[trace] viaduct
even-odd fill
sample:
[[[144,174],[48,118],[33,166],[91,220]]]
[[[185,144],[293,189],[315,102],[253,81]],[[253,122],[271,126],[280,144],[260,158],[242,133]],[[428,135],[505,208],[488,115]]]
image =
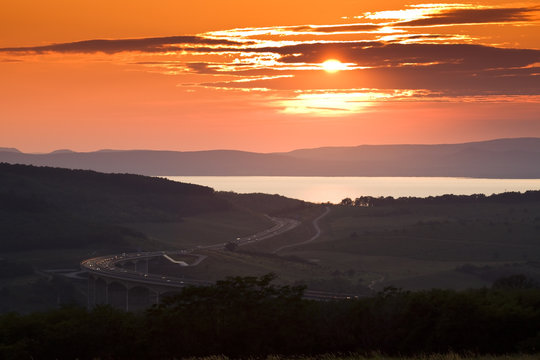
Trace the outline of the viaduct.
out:
[[[187,285],[201,286],[213,284],[207,281],[190,279],[182,279],[165,275],[149,273],[148,266],[149,260],[159,257],[163,257],[182,266],[196,266],[207,256],[195,254],[196,249],[167,252],[161,251],[151,252],[123,253],[119,255],[113,255],[97,257],[86,260],[81,263],[81,270],[88,274],[88,307],[92,308],[101,304],[106,304],[128,311],[144,309],[159,302],[165,296],[180,292]],[[240,246],[274,237],[290,230],[299,225],[298,220],[268,217],[275,225],[256,234],[237,239],[236,244]],[[308,290],[303,293],[305,298],[320,300],[327,300],[357,298],[357,294],[345,294]],[[273,252],[275,253],[282,249],[310,242],[316,239],[321,232],[317,222],[330,211],[327,207],[325,212],[312,222],[317,233],[309,240],[293,245],[287,245]],[[175,254],[195,256],[197,260],[191,264],[180,261],[176,261],[172,258]],[[222,249],[225,244],[217,244],[197,247],[197,249]]]
[[[127,311],[144,309],[154,304],[158,304],[164,296],[178,293],[185,285],[209,285],[209,282],[189,279],[184,279],[148,273],[148,262],[153,258],[164,256],[170,258],[168,254],[184,254],[184,250],[167,254],[160,251],[158,252],[128,253],[92,258],[81,262],[81,269],[88,274],[88,286],[87,299],[89,308],[102,304],[107,304]],[[200,254],[199,263],[204,257]],[[184,263],[183,266],[190,266]]]

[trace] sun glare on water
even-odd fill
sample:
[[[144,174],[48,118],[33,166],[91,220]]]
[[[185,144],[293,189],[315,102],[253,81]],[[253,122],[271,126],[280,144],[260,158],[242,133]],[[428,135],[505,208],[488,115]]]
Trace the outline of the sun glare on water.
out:
[[[331,59],[329,59],[321,64],[322,68],[327,72],[332,73],[334,73],[338,71],[346,69],[346,64],[341,63],[339,60]]]

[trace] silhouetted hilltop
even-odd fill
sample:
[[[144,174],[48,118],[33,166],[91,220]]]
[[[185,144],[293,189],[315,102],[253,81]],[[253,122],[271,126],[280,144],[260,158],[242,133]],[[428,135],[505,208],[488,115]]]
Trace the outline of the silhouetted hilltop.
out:
[[[290,156],[308,161],[331,162],[335,165],[336,174],[345,175],[370,176],[447,176],[470,177],[505,178],[540,178],[540,138],[518,138],[516,139],[500,139],[488,141],[457,144],[425,145],[363,145],[355,147],[333,147],[297,150],[287,153]],[[347,166],[353,167],[347,170]]]
[[[247,209],[256,213],[261,213],[273,216],[283,216],[288,213],[298,211],[314,205],[313,204],[300,200],[289,198],[275,194],[275,195],[260,193],[240,194],[232,192],[219,192],[218,195],[228,201],[232,204],[240,208]]]
[[[11,250],[45,248],[64,248],[84,246],[91,243],[95,244],[104,243],[108,246],[121,245],[126,238],[143,238],[143,235],[118,225],[127,222],[179,221],[183,217],[208,212],[228,210],[231,206],[229,202],[216,196],[213,189],[203,186],[179,183],[164,179],[125,174],[106,174],[89,171],[19,165],[11,165],[3,163],[0,166],[0,227],[2,231],[2,240],[0,250]]]
[[[60,149],[58,150],[53,151],[49,154],[69,153],[73,153],[75,152],[69,149]]]
[[[20,151],[18,149],[14,148],[0,147],[0,152],[9,152],[20,153]]]
[[[225,176],[229,175],[294,176],[438,176],[461,177],[510,178],[540,178],[540,138],[515,138],[457,144],[425,145],[364,145],[353,147],[331,147],[295,150],[290,152],[265,154],[230,150],[197,151],[191,152],[133,150],[127,151],[115,151],[111,150],[83,153],[72,153],[28,154],[0,151],[0,161],[4,162],[94,170],[105,172],[124,172],[148,175],[208,175]]]

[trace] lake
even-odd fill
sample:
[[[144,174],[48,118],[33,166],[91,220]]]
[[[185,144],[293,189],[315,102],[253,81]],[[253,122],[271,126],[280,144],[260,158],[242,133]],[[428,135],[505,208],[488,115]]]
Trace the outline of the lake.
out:
[[[360,196],[388,196],[399,197],[408,196],[423,197],[447,194],[456,194],[467,195],[478,193],[489,195],[509,191],[540,190],[540,179],[487,179],[465,178],[429,177],[305,177],[283,176],[165,176],[171,180],[208,186],[218,191],[233,191],[239,193],[258,193],[278,194],[289,197],[317,203],[326,202],[338,203],[343,199],[348,197],[353,199]]]

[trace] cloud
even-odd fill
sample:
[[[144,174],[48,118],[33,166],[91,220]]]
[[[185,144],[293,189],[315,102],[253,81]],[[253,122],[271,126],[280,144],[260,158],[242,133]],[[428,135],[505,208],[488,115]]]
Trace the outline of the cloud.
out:
[[[451,9],[428,15],[428,16],[408,21],[395,23],[394,26],[434,26],[441,25],[474,24],[497,23],[522,22],[531,21],[531,13],[538,11],[538,8],[488,8],[466,9],[459,8],[455,9]]]
[[[267,52],[273,51],[281,55],[280,64],[288,67],[282,73],[293,74],[295,78],[269,78],[255,79],[248,83],[235,81],[231,82],[205,82],[202,86],[236,88],[263,88],[277,90],[294,90],[350,88],[367,87],[377,89],[422,89],[450,96],[501,95],[533,95],[540,94],[540,50],[499,48],[486,46],[466,44],[389,44],[381,42],[349,42],[345,43],[317,43],[258,49]],[[306,69],[304,64],[316,64],[328,59],[329,55],[348,63],[353,63],[365,68],[354,67],[349,71],[341,71],[331,76],[325,76],[320,70]],[[234,64],[227,64],[227,71],[222,71],[214,64],[196,63],[189,66],[196,72],[205,74],[214,73],[242,76],[248,75],[242,68],[234,68]],[[279,65],[271,69],[263,69],[270,75],[269,71],[279,72]]]
[[[448,8],[439,9],[441,5],[435,6],[435,3],[432,7],[428,6],[423,9],[426,13],[418,12],[417,14],[418,18],[405,21],[375,24],[371,23],[364,23],[337,25],[331,25],[319,26],[309,25],[286,28],[291,31],[314,33],[332,33],[377,31],[385,27],[389,28],[396,27],[451,25],[470,24],[504,23],[519,22],[529,22],[533,20],[533,14],[540,11],[540,7],[496,8],[464,8],[464,5],[455,7],[451,4],[444,5]],[[409,11],[416,11],[412,9]]]
[[[249,82],[228,81],[206,82],[199,85],[206,87],[247,89],[252,88],[262,88],[279,91],[301,91],[314,90],[325,91],[329,89],[345,91],[344,90],[364,87],[388,91],[393,90],[421,90],[442,96],[511,95],[540,95],[540,68],[492,70],[477,72],[450,71],[441,66],[434,65],[420,67],[412,66],[377,68],[362,70],[346,71],[328,76],[316,71],[301,71],[294,73],[294,77],[270,78],[255,79]]]
[[[172,36],[168,37],[160,37],[133,39],[123,39],[107,40],[101,39],[80,41],[76,42],[54,44],[42,46],[24,47],[0,48],[0,52],[23,52],[42,53],[47,52],[70,53],[92,53],[101,52],[110,54],[127,51],[155,53],[170,51],[177,51],[183,49],[178,45],[184,45],[188,46],[199,45],[214,46],[219,45],[228,46],[239,45],[239,43],[234,41],[223,39],[212,39],[196,36]]]
[[[161,67],[167,73],[190,73],[196,75],[230,75],[250,81],[218,82],[206,82],[201,86],[210,86],[245,89],[261,88],[279,90],[370,87],[385,89],[424,89],[450,94],[540,94],[539,72],[540,50],[504,48],[469,44],[410,43],[397,43],[381,41],[338,41],[298,42],[292,45],[261,46],[261,43],[242,43],[224,39],[211,39],[195,36],[176,36],[156,38],[116,40],[94,40],[27,48],[15,48],[25,52],[97,52],[114,53],[124,51],[131,51],[157,54],[172,49],[202,56],[219,57],[214,61],[182,61],[182,53],[176,60],[139,62],[141,66]],[[321,82],[320,64],[330,58],[339,59],[342,63],[353,64],[348,69]],[[421,41],[437,35],[412,35],[412,40]],[[294,75],[293,79],[281,75]]]
[[[330,25],[322,26],[306,25],[302,26],[290,27],[289,30],[302,33],[304,32],[311,33],[331,33],[352,32],[371,31],[375,31],[381,28],[381,25],[371,24],[346,24],[344,25]]]
[[[472,71],[501,68],[517,68],[529,66],[540,62],[540,50],[528,49],[503,48],[474,44],[400,43],[377,41],[363,41],[349,42],[323,42],[301,43],[293,45],[265,47],[223,48],[215,49],[204,47],[185,48],[185,50],[195,52],[209,52],[214,55],[236,53],[240,56],[245,57],[271,53],[278,55],[278,63],[274,67],[279,70],[279,65],[310,64],[319,64],[330,58],[334,58],[346,63],[353,63],[363,67],[392,67],[422,65],[429,63],[446,64],[447,70],[467,70]],[[218,71],[218,67],[212,67],[209,63],[201,62],[188,65],[196,72],[207,73]],[[234,67],[238,72],[247,65],[243,63],[231,63],[227,66]],[[429,39],[429,35],[417,37]]]
[[[169,75],[188,74],[189,86],[199,86],[250,91],[256,89],[283,91],[369,88],[374,89],[424,90],[428,92],[453,96],[471,96],[496,94],[531,95],[540,94],[540,50],[490,46],[473,44],[474,38],[460,33],[446,34],[434,33],[425,27],[436,25],[522,23],[535,24],[532,18],[539,7],[474,7],[464,4],[429,4],[415,6],[411,4],[410,9],[369,14],[363,17],[380,23],[361,23],[326,25],[307,25],[235,29],[211,32],[197,36],[177,36],[134,39],[92,40],[32,47],[2,48],[0,52],[9,53],[34,54],[53,52],[62,53],[104,53],[133,52],[137,55],[127,57],[130,64],[138,64]],[[322,71],[321,63],[329,59],[336,59],[344,63],[344,70],[330,76]],[[340,33],[348,36],[326,36]],[[117,57],[111,57],[112,61],[118,61]]]
[[[459,70],[478,70],[496,68],[506,68],[523,67],[540,62],[540,50],[530,49],[523,49],[501,48],[479,45],[465,44],[402,44],[378,42],[347,42],[343,43],[322,43],[302,44],[271,49],[266,47],[263,51],[274,51],[282,55],[281,61],[288,63],[319,63],[327,59],[331,55],[343,62],[353,62],[360,66],[383,67],[433,63],[447,64],[448,68]]]

